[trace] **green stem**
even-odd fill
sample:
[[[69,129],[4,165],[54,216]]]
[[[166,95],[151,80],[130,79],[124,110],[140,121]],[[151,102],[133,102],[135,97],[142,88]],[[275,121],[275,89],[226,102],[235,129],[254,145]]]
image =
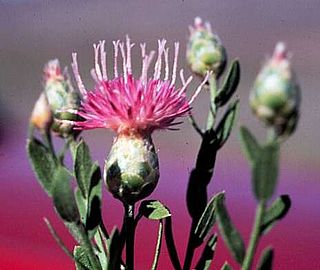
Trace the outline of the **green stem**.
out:
[[[183,268],[183,270],[187,270],[191,269],[192,260],[194,255],[194,252],[196,247],[194,241],[194,230],[196,226],[197,223],[193,220],[190,231],[189,235],[189,239],[186,253]]]
[[[133,270],[134,268],[134,239],[135,229],[134,210],[134,205],[125,204],[125,217],[126,237],[126,262],[127,270]]]
[[[256,215],[249,243],[244,260],[242,266],[242,270],[247,270],[251,269],[251,267],[255,252],[259,240],[261,235],[261,226],[263,218],[265,211],[266,205],[264,201],[260,201],[257,207],[256,211]]]
[[[151,269],[152,270],[156,270],[157,267],[160,254],[161,245],[162,241],[163,229],[163,222],[164,221],[160,220],[159,225],[158,235],[156,248],[153,263]]]
[[[213,75],[211,75],[209,79],[210,100],[210,110],[207,119],[207,130],[208,130],[214,127],[215,120],[217,112],[217,108],[215,102],[217,91],[217,81],[215,76]]]
[[[98,260],[96,255],[94,253],[93,247],[91,242],[87,234],[83,225],[82,224],[78,224],[77,227],[79,233],[81,245],[87,250],[87,255],[93,270],[101,270],[101,266]]]

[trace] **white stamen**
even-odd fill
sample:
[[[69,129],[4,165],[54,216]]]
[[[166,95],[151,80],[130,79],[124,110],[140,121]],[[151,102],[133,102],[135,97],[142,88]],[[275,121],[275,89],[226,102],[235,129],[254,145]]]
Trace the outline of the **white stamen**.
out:
[[[184,77],[184,71],[182,68],[180,71],[180,78],[183,85],[183,87],[186,83]]]
[[[107,72],[107,68],[105,47],[105,40],[101,41],[100,42],[100,58],[102,69],[102,74],[103,80],[108,80]]]
[[[181,96],[184,91],[185,91],[187,87],[191,82],[193,78],[191,75],[187,80],[188,81],[184,82],[183,86],[179,91],[178,95]]]
[[[102,44],[98,43],[100,44],[93,44],[94,49],[95,67],[95,71],[97,76],[100,81],[104,80],[103,79],[101,71],[99,64],[98,57],[99,59],[99,53],[100,45]]]
[[[127,69],[126,58],[124,44],[123,42],[119,44],[120,48],[121,56],[122,54],[123,64],[123,76],[126,83],[127,81]]]
[[[114,49],[114,77],[117,78],[118,76],[118,51],[120,40],[116,40],[118,41],[113,41]]]
[[[164,52],[165,60],[165,74],[164,81],[167,81],[169,77],[169,48],[166,48]]]
[[[128,74],[132,74],[131,61],[131,48],[136,44],[131,44],[130,41],[130,39],[128,35],[126,35],[126,39],[127,59],[127,68]]]
[[[155,64],[154,75],[154,79],[159,79],[161,74],[162,58],[162,53],[164,52],[165,48],[166,40],[162,39],[164,40],[158,40],[158,56],[157,60]]]
[[[177,42],[175,42],[175,49],[174,60],[173,67],[172,76],[171,85],[172,87],[175,83],[176,78],[177,66],[178,57],[179,49],[179,43]]]
[[[72,53],[72,62],[71,64],[75,78],[77,85],[81,94],[84,96],[88,93],[87,92],[85,88],[80,75],[79,72],[77,61],[77,53]]]
[[[212,71],[208,72],[207,72],[205,77],[201,84],[200,84],[191,98],[188,103],[190,104],[188,105],[192,104],[192,103],[197,96],[200,92],[203,86],[205,85],[212,73]]]
[[[100,81],[97,76],[96,72],[94,68],[93,67],[90,71],[90,73],[95,82],[98,84]]]

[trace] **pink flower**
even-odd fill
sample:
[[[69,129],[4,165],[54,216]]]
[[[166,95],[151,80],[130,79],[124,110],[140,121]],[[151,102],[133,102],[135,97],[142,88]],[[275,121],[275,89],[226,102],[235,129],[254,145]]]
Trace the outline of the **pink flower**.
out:
[[[113,42],[114,48],[114,77],[110,79],[107,73],[106,55],[105,48],[105,41],[100,41],[98,45],[94,44],[95,62],[95,66],[91,73],[96,82],[95,88],[91,91],[86,90],[79,75],[76,52],[72,54],[73,58],[72,66],[79,89],[83,96],[83,99],[78,113],[85,121],[74,122],[77,129],[84,129],[106,128],[114,130],[117,134],[134,133],[139,133],[150,134],[157,129],[173,129],[172,127],[180,122],[175,122],[176,118],[187,115],[191,109],[191,105],[194,100],[209,77],[207,75],[205,79],[196,90],[192,97],[188,100],[185,93],[186,88],[190,84],[192,77],[185,80],[183,74],[183,70],[179,70],[182,84],[180,88],[175,87],[177,68],[177,61],[179,48],[179,44],[175,42],[175,52],[171,75],[169,79],[170,72],[169,57],[169,49],[165,47],[167,40],[158,40],[158,53],[157,58],[154,64],[154,71],[153,76],[148,78],[148,72],[154,56],[155,52],[146,53],[146,45],[141,43],[142,68],[140,77],[137,79],[133,76],[131,64],[131,50],[134,45],[130,41],[126,36],[126,43],[118,41]],[[119,51],[122,58],[122,74],[120,75],[118,69],[118,65]]]

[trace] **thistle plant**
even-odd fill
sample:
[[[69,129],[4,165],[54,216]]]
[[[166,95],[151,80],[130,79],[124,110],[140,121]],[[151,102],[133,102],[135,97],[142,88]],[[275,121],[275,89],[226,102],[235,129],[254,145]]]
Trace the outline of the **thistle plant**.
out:
[[[73,259],[77,270],[134,269],[134,254],[135,230],[142,218],[159,221],[159,227],[153,262],[149,269],[157,269],[163,234],[173,268],[178,270],[197,269],[209,269],[213,259],[217,240],[221,236],[241,269],[251,269],[259,239],[270,230],[272,226],[288,212],[290,205],[289,195],[282,195],[270,204],[274,194],[277,182],[280,144],[293,133],[297,123],[299,108],[299,88],[290,66],[285,47],[282,42],[277,45],[273,56],[265,65],[259,74],[250,95],[250,105],[254,113],[264,124],[268,131],[267,142],[261,145],[246,127],[240,128],[240,140],[252,171],[252,190],[257,202],[257,210],[250,240],[246,247],[239,232],[233,224],[225,204],[225,191],[209,196],[207,188],[213,177],[217,154],[228,139],[234,125],[239,107],[239,100],[233,97],[240,80],[240,64],[236,58],[229,66],[228,71],[224,73],[227,63],[227,54],[222,42],[212,31],[209,24],[196,17],[194,26],[190,27],[190,36],[187,46],[187,60],[192,72],[200,78],[199,85],[188,100],[186,92],[193,77],[185,78],[183,70],[178,71],[179,42],[174,44],[174,55],[171,63],[166,40],[159,40],[157,51],[146,52],[146,44],[140,44],[141,56],[141,71],[138,79],[133,75],[131,53],[134,47],[127,35],[125,42],[113,41],[113,71],[107,71],[107,58],[104,40],[94,45],[94,67],[91,72],[96,85],[89,91],[82,81],[76,53],[72,54],[72,67],[76,88],[66,69],[62,73],[58,59],[49,61],[44,67],[44,87],[31,115],[27,150],[32,167],[42,187],[52,199],[56,211],[77,242],[73,251],[69,251],[48,220],[45,221],[52,235],[67,255]],[[189,238],[184,258],[179,258],[172,229],[172,218],[169,208],[157,200],[145,200],[160,183],[159,160],[151,135],[158,130],[177,130],[177,118],[189,117],[190,122],[200,136],[201,142],[194,169],[190,172],[186,197],[188,211],[191,218]],[[79,135],[83,131],[98,128],[111,130],[116,135],[105,160],[102,173],[99,164],[92,160],[89,147]],[[123,204],[123,228],[114,228],[110,234],[105,226],[101,212],[103,182],[113,197]],[[198,124],[193,116],[191,106],[201,91],[206,92],[210,99],[207,122],[204,129]],[[257,269],[272,269],[273,250],[268,247],[262,255]],[[65,154],[69,150],[73,161],[71,168],[65,163]],[[64,140],[64,147],[58,152],[53,141]],[[202,255],[195,261],[195,250],[202,247]],[[220,269],[231,269],[227,261]],[[218,224],[220,234],[214,231],[214,223]],[[179,72],[181,84],[176,83]],[[226,106],[221,116],[219,111]],[[153,76],[149,75],[152,66]],[[75,183],[71,185],[72,178]]]

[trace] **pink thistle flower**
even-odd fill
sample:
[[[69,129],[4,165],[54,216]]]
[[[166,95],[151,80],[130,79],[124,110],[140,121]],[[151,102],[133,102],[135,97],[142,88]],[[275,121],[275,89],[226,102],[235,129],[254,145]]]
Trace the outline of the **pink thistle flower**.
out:
[[[101,41],[96,45],[94,43],[95,66],[91,73],[96,83],[94,90],[90,92],[86,90],[80,76],[77,61],[77,53],[72,54],[73,59],[72,66],[79,89],[83,96],[83,98],[80,109],[77,113],[85,120],[74,122],[76,128],[81,130],[100,128],[106,128],[114,130],[117,134],[128,134],[133,133],[150,134],[157,129],[173,129],[173,125],[180,124],[174,120],[187,114],[191,109],[191,105],[208,78],[208,74],[188,101],[185,91],[192,79],[192,75],[185,81],[183,74],[183,70],[180,70],[180,74],[182,85],[179,89],[175,87],[179,43],[175,43],[175,50],[171,76],[169,77],[169,50],[166,46],[166,40],[158,40],[158,54],[154,66],[154,73],[152,77],[148,79],[148,71],[152,62],[155,52],[146,53],[146,45],[141,43],[142,68],[140,77],[137,79],[133,77],[131,65],[131,50],[133,45],[127,35],[125,43],[119,41],[113,42],[114,48],[114,76],[112,79],[108,77],[107,71],[105,45],[105,41]],[[122,58],[122,75],[119,74],[118,67],[119,51]]]

